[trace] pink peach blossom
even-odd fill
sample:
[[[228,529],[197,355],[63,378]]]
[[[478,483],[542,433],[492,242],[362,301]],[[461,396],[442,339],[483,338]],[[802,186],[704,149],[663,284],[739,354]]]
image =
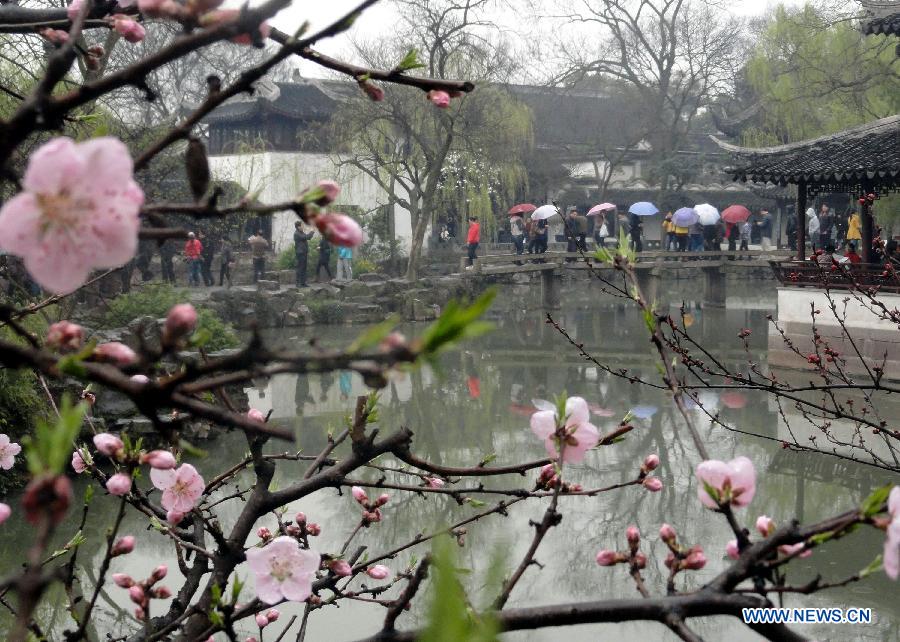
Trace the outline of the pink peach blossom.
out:
[[[4,523],[11,515],[12,513],[11,507],[8,504],[0,502],[0,524]]]
[[[247,415],[248,419],[258,422],[263,423],[265,422],[265,414],[261,411],[254,408],[248,409]]]
[[[887,528],[883,556],[883,564],[886,574],[892,579],[896,580],[900,574],[900,486],[894,486],[891,490],[888,499],[888,510],[891,520]]]
[[[130,377],[131,380],[137,383],[146,384],[150,382],[149,376],[142,374],[135,374]]]
[[[121,573],[116,573],[111,576],[114,583],[118,586],[122,588],[129,588],[135,584],[133,578],[127,574]]]
[[[158,582],[163,579],[167,576],[168,569],[167,565],[163,564],[156,567],[152,572],[150,578],[152,582]]]
[[[139,223],[138,214],[144,199],[143,193],[134,181],[132,159],[125,145],[117,139],[108,137],[91,139],[77,144],[69,138],[57,137],[37,149],[31,156],[22,183],[24,190],[6,202],[0,210],[0,249],[22,257],[29,273],[43,288],[58,294],[70,293],[83,284],[93,269],[121,267],[136,254]]]
[[[776,526],[774,522],[769,516],[762,515],[757,518],[755,525],[756,529],[763,537],[767,537],[774,532]]]
[[[306,527],[307,533],[311,536],[315,537],[321,535],[321,526],[316,523],[309,523]]]
[[[280,612],[276,609],[273,608],[266,611],[265,615],[269,622],[273,622],[277,621],[280,616]]]
[[[82,473],[87,469],[87,464],[84,459],[82,455],[80,450],[74,450],[72,456],[71,461],[71,465],[74,471],[78,474]]]
[[[663,483],[659,478],[655,477],[647,477],[642,481],[642,485],[650,492],[659,492],[663,487]]]
[[[151,468],[165,470],[175,468],[177,464],[175,456],[169,450],[155,450],[141,455],[141,463],[148,464]]]
[[[276,538],[261,548],[252,548],[246,552],[248,564],[255,576],[257,597],[266,604],[275,604],[284,599],[301,602],[307,599],[312,591],[312,580],[320,565],[320,555],[311,551],[301,549],[297,541],[286,536]]]
[[[700,570],[706,565],[707,560],[701,547],[694,547],[683,561],[684,568],[692,570]]]
[[[143,587],[137,584],[136,584],[128,588],[129,596],[131,601],[137,604],[142,604],[145,600],[145,593]]]
[[[136,43],[142,41],[145,37],[146,33],[144,27],[139,23],[124,14],[116,14],[112,16],[112,27],[118,33],[127,41],[131,43]]]
[[[263,628],[267,626],[269,622],[268,618],[262,613],[257,613],[255,617],[256,623],[259,628]]]
[[[382,580],[386,578],[390,575],[390,569],[383,565],[378,564],[373,566],[369,568],[365,571],[368,576],[376,580]]]
[[[660,461],[659,456],[655,454],[650,454],[645,457],[642,467],[644,470],[649,471],[655,470],[659,465]]]
[[[316,225],[320,232],[327,240],[335,245],[346,247],[358,247],[363,241],[363,233],[361,228],[355,220],[345,214],[337,213],[328,213],[317,216],[315,220]]]
[[[732,539],[727,542],[726,547],[726,554],[729,558],[737,560],[740,556],[739,546],[737,540],[738,539]]]
[[[299,525],[303,526],[302,525],[306,524],[307,518],[304,512],[298,512],[295,516],[295,522]]]
[[[384,493],[379,495],[375,503],[376,507],[382,506],[389,502],[390,498],[390,494]]]
[[[109,478],[106,484],[106,487],[109,493],[116,496],[124,496],[130,492],[132,484],[132,476],[126,473],[116,473]]]
[[[365,490],[358,486],[353,486],[351,489],[351,493],[354,499],[359,503],[365,505],[368,501],[368,497]]]
[[[444,480],[438,478],[430,477],[426,477],[425,480],[428,487],[433,488],[442,488],[445,484]]]
[[[63,320],[49,326],[45,341],[45,346],[61,350],[76,350],[81,347],[84,339],[84,330],[80,325]]]
[[[174,526],[180,523],[185,517],[185,513],[180,512],[175,510],[168,510],[166,516],[166,520],[169,524]]]
[[[799,543],[779,546],[778,549],[783,555],[788,556],[792,555],[802,550],[804,551],[797,556],[803,558],[809,557],[812,553],[812,551],[807,549],[805,551],[805,544],[801,542]]]
[[[565,409],[565,446],[563,450],[563,461],[577,463],[582,461],[587,450],[592,448],[599,442],[599,434],[596,427],[589,423],[589,409],[586,401],[580,397],[569,397],[566,402]],[[546,450],[551,457],[558,457],[557,443],[558,439],[556,432],[557,425],[561,418],[557,417],[556,411],[548,408],[534,413],[531,418],[531,428],[534,434],[544,441]]]
[[[130,553],[134,550],[135,542],[135,537],[129,534],[118,539],[114,544],[111,550],[111,554],[113,557]]]
[[[446,91],[434,89],[427,92],[427,99],[434,105],[439,108],[447,108],[450,103],[450,96]]]
[[[109,342],[98,345],[94,350],[93,355],[97,360],[109,362],[119,365],[129,365],[137,361],[137,354],[128,346],[120,342]]]
[[[122,440],[115,435],[108,433],[101,433],[94,435],[93,440],[94,445],[100,453],[110,457],[114,456],[125,447]]]
[[[156,488],[163,491],[161,502],[162,506],[168,511],[173,510],[183,513],[187,513],[191,511],[202,494],[205,486],[203,479],[194,467],[190,464],[182,464],[179,468],[163,470],[154,468],[150,472],[151,481]]]
[[[697,467],[695,473],[698,479],[698,497],[703,505],[712,509],[717,509],[720,504],[730,504],[736,507],[742,507],[748,505],[752,500],[755,493],[756,475],[753,464],[748,458],[741,456],[727,462],[716,460],[708,460],[700,463]],[[716,497],[711,496],[710,492],[715,493]]]
[[[336,576],[343,577],[350,576],[352,573],[352,567],[347,561],[342,559],[338,559],[333,561],[330,565],[331,570],[333,571]]]
[[[170,340],[174,340],[190,333],[196,328],[198,317],[197,312],[193,305],[186,303],[182,303],[172,307],[167,316],[164,329],[166,337]]]
[[[659,534],[662,541],[667,542],[674,541],[677,537],[676,531],[670,524],[664,523],[660,528]]]
[[[640,534],[639,529],[635,526],[631,525],[626,528],[626,539],[630,545],[634,546],[638,544],[640,540]]]
[[[15,462],[15,456],[21,452],[21,446],[17,443],[11,442],[9,437],[5,434],[0,434],[0,467],[4,470],[8,470],[12,468]]]

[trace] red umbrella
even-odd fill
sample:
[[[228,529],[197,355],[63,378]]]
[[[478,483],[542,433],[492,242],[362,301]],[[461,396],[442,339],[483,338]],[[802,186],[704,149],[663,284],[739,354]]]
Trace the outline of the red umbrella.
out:
[[[528,213],[532,212],[538,208],[534,205],[529,203],[524,203],[515,205],[508,210],[508,214],[511,216],[515,215]]]
[[[750,217],[751,213],[747,208],[741,205],[732,205],[721,212],[721,217],[725,222],[733,224],[737,223],[741,223],[745,221]]]
[[[721,402],[727,407],[733,409],[738,409],[746,407],[747,400],[743,393],[737,392],[725,392],[720,395]]]

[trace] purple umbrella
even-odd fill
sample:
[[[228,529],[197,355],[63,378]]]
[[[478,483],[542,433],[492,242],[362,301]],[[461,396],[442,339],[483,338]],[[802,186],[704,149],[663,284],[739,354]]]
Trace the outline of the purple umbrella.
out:
[[[698,222],[699,216],[694,208],[686,207],[682,207],[674,213],[672,220],[675,225],[679,227],[689,227]]]

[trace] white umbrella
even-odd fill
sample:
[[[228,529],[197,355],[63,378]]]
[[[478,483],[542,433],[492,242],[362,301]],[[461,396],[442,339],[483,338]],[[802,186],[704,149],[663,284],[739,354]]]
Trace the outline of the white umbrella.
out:
[[[698,215],[700,224],[706,226],[715,224],[719,221],[720,217],[719,211],[713,206],[709,204],[698,204],[694,208]]]
[[[546,204],[538,208],[533,212],[531,216],[532,220],[541,220],[550,218],[550,217],[559,213],[558,209],[554,205],[550,204]]]

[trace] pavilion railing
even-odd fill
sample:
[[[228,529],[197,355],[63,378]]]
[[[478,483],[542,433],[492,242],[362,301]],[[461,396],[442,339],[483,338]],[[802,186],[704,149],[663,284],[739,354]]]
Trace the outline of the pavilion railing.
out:
[[[876,288],[880,292],[900,293],[900,277],[895,269],[887,269],[883,264],[845,263],[822,266],[813,260],[803,261],[783,261],[773,260],[769,263],[778,281],[785,286],[807,288],[853,289]]]

